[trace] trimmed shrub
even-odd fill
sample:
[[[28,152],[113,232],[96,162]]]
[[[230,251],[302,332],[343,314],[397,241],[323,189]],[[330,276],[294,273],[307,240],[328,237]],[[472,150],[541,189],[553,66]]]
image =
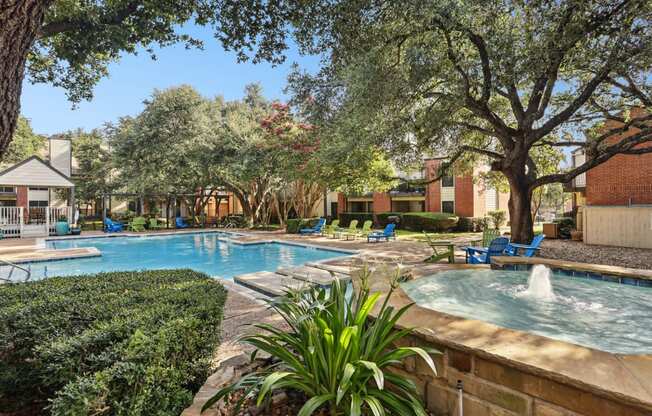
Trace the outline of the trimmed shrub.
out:
[[[460,232],[481,232],[485,229],[491,226],[492,222],[491,218],[487,217],[460,217],[457,226],[455,227],[455,231]]]
[[[446,232],[454,229],[458,222],[459,218],[453,214],[443,213],[419,212],[414,212],[412,213],[403,213],[401,223],[403,228],[407,230],[414,231]]]
[[[380,213],[376,215],[379,227],[385,227],[389,222],[389,217],[393,217],[394,216],[399,217],[401,220],[403,213],[397,212],[383,212],[385,213]],[[400,220],[398,225],[397,223],[397,228],[401,228],[401,224]]]
[[[562,217],[555,220],[554,222],[558,224],[559,237],[565,239],[569,239],[571,236],[571,231],[575,229],[576,225],[574,218],[570,217]]]
[[[286,226],[286,233],[294,234],[298,233],[300,229],[304,228],[313,227],[316,225],[320,218],[311,218],[309,219],[288,219]]]
[[[495,229],[499,229],[505,224],[507,216],[506,212],[502,210],[494,210],[496,211],[492,211],[488,212],[488,216],[490,217],[492,222]]]
[[[358,220],[358,227],[361,227],[364,222],[365,221],[369,220],[373,221],[374,219],[372,213],[354,212],[339,213],[340,227],[348,227],[351,221],[355,219]]]
[[[226,294],[224,287],[204,274],[188,270],[162,270],[156,271],[103,273],[95,275],[51,278],[36,282],[0,285],[0,408],[7,412],[30,409],[36,414],[67,415],[177,415],[192,402],[193,396],[210,373],[212,355],[219,341],[218,337]]]

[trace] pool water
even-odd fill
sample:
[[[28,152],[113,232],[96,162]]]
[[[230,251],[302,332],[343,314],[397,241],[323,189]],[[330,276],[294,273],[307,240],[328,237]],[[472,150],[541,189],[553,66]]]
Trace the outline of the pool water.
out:
[[[47,276],[62,276],[113,271],[188,268],[221,278],[231,278],[236,275],[266,270],[273,271],[280,267],[296,266],[304,263],[325,260],[350,254],[340,251],[330,250],[278,243],[271,243],[244,245],[231,242],[226,233],[196,233],[170,236],[121,237],[60,240],[52,240],[47,242],[48,247],[59,249],[85,247],[96,247],[103,255],[99,257],[30,263],[33,279],[43,278],[47,266]]]
[[[528,332],[613,353],[634,354],[652,354],[652,288],[634,286],[552,274],[550,278],[555,297],[545,300],[532,298],[527,291],[529,272],[489,270],[456,270],[441,272],[435,275],[404,283],[401,288],[420,306],[462,317],[480,320],[504,327]]]

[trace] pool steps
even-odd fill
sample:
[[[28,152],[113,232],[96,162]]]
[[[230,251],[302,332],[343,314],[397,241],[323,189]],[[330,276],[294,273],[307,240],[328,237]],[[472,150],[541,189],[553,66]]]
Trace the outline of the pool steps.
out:
[[[346,272],[350,269],[337,266],[338,272],[331,272],[324,269],[306,265],[302,266],[283,268],[278,269],[276,272],[263,271],[235,276],[232,280],[237,284],[256,291],[266,296],[275,297],[282,296],[288,289],[297,290],[305,289],[313,285],[327,286],[331,284],[334,279],[339,279],[343,281],[350,281],[350,276]]]

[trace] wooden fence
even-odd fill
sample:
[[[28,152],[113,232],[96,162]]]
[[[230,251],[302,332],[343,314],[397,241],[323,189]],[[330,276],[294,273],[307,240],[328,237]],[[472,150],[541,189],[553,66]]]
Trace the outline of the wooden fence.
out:
[[[590,244],[616,246],[652,249],[652,206],[584,206],[582,215],[584,243]]]

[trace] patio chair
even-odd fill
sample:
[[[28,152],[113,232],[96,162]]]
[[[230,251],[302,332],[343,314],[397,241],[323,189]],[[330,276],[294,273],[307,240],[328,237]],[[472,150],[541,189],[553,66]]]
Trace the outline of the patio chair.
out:
[[[352,232],[348,232],[344,233],[344,235],[348,241],[348,236],[352,236],[354,241],[357,237],[365,237],[372,232],[371,228],[373,223],[371,220],[366,220],[363,224],[362,228],[360,230],[356,229]]]
[[[540,245],[545,238],[545,234],[541,234],[534,237],[530,245],[526,245],[514,243],[510,243],[505,250],[505,255],[512,256],[516,256],[533,257],[536,252],[540,249]],[[519,250],[524,250],[522,254],[519,254]]]
[[[337,238],[341,238],[347,236],[347,235],[355,233],[357,229],[358,220],[354,220],[356,219],[350,221],[348,228],[338,228],[338,229],[335,234]]]
[[[498,237],[491,242],[488,247],[466,247],[466,261],[470,264],[491,264],[491,256],[499,256],[503,254],[506,248],[509,243],[509,239],[505,237]]]
[[[496,229],[484,228],[482,235],[482,239],[474,240],[471,242],[471,246],[475,246],[488,247],[491,242],[496,238],[501,236],[500,230]]]
[[[123,231],[124,227],[123,223],[113,221],[109,218],[108,217],[104,219],[104,232],[119,232]]]
[[[339,227],[339,219],[335,219],[333,220],[332,220],[331,224],[324,227],[322,234],[330,236],[331,238],[335,238],[335,234]]]
[[[384,240],[389,241],[390,238],[396,239],[394,230],[396,225],[393,223],[389,223],[382,232],[372,232],[367,235],[367,242],[375,241],[378,242],[384,239]]]
[[[430,235],[423,231],[423,233],[429,246],[430,246],[433,251],[433,254],[423,261],[428,262],[436,262],[442,259],[447,259],[450,264],[455,263],[454,250],[454,244],[450,241],[437,240],[433,240]]]
[[[315,226],[313,227],[304,228],[299,230],[300,235],[320,234],[321,233],[324,226],[325,226],[326,220],[325,218],[320,218]]]
[[[175,220],[175,224],[176,228],[181,229],[188,228],[189,226],[182,217],[176,217]]]
[[[147,222],[145,218],[143,217],[135,217],[128,225],[128,229],[135,232],[144,232],[145,230],[145,226]]]
[[[158,223],[158,220],[155,218],[150,218],[149,223],[149,229],[151,230],[164,229],[166,225]]]

